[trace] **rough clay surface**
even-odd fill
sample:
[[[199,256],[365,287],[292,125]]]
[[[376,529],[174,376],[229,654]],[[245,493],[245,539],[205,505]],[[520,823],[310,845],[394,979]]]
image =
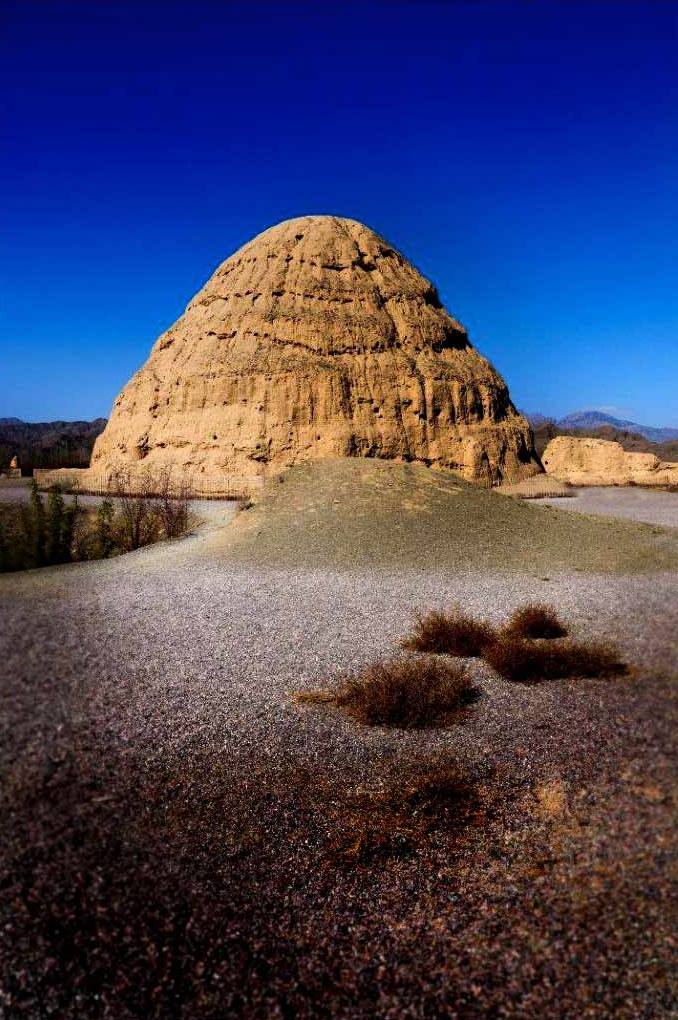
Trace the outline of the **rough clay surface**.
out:
[[[626,452],[619,443],[600,439],[559,436],[550,441],[544,452],[543,463],[546,473],[558,479],[576,485],[622,485],[632,483],[651,486],[664,486],[678,484],[678,464],[660,461],[653,453]]]
[[[189,538],[111,560],[0,577],[3,727],[0,756],[10,808],[3,811],[0,959],[6,968],[2,1004],[7,1016],[128,1020],[156,1016],[203,1020],[286,1017],[407,1020],[544,1020],[669,1020],[675,1005],[670,863],[674,787],[676,577],[669,572],[608,576],[565,570],[512,572],[477,570],[470,552],[464,569],[382,569],[367,561],[357,570],[266,567],[230,559],[223,525],[229,510],[213,502],[209,527]],[[498,623],[527,598],[553,602],[578,637],[615,641],[634,670],[626,677],[525,686],[506,683],[477,662],[469,663],[483,693],[466,725],[420,732],[360,727],[329,708],[300,708],[289,695],[300,688],[321,688],[337,673],[393,651],[410,624],[412,611],[456,602]],[[457,762],[486,790],[492,808],[466,830],[452,818],[438,821],[428,841],[408,852],[365,862],[328,860],[327,848],[338,836],[356,838],[350,807],[363,791],[391,782],[421,756]],[[516,504],[547,535],[556,511]],[[487,542],[519,544],[498,530],[487,533]],[[499,512],[515,504],[478,492]]]
[[[359,222],[332,216],[307,216],[281,223],[259,235],[224,262],[188,306],[181,318],[157,340],[149,359],[117,398],[108,425],[94,447],[91,470],[97,479],[122,466],[134,473],[168,464],[190,476],[195,491],[217,491],[225,475],[255,480],[301,460],[351,456],[414,460],[448,468],[473,481],[517,480],[540,472],[529,424],[513,407],[505,383],[491,365],[470,345],[466,331],[442,306],[433,285],[385,241]]]

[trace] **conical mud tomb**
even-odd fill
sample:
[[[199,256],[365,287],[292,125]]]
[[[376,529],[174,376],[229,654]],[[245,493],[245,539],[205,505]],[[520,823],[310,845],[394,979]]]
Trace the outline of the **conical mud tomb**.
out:
[[[387,242],[359,222],[332,216],[310,216],[286,221],[262,233],[226,260],[189,304],[184,314],[156,341],[149,358],[116,400],[109,422],[94,449],[91,472],[100,479],[122,470],[134,479],[146,471],[171,466],[178,475],[183,473],[196,493],[255,488],[261,479],[302,460],[335,457],[373,457],[418,461],[457,472],[465,478],[485,483],[521,479],[540,471],[528,422],[514,410],[504,380],[471,345],[463,327],[442,306],[433,285]]]

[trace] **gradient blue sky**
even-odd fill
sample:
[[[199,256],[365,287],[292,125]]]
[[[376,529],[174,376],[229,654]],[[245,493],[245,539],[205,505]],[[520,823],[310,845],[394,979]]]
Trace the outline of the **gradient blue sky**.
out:
[[[120,388],[145,359],[155,337],[172,322],[221,260],[265,227],[293,215],[324,212],[359,218],[386,236],[436,282],[445,304],[468,326],[473,341],[505,375],[517,405],[554,414],[595,406],[649,424],[678,425],[678,5],[671,2],[443,2],[240,3],[102,0],[79,3],[2,0],[0,15],[2,245],[0,252],[0,414],[35,420],[105,416]]]

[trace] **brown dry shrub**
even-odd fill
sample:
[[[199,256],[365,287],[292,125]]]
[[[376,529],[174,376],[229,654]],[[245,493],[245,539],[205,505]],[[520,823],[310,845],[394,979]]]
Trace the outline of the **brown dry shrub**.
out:
[[[383,807],[370,803],[368,807],[362,807],[346,812],[328,838],[327,851],[330,860],[343,865],[367,865],[407,856],[415,851],[421,837],[402,815],[385,811]]]
[[[502,634],[485,652],[485,660],[495,671],[508,680],[525,683],[536,683],[546,680],[575,676],[584,677],[607,676],[626,672],[626,668],[615,649],[605,644],[575,642],[570,640],[541,642],[527,640],[508,634]]]
[[[332,820],[332,833],[328,848],[333,859],[344,864],[359,865],[403,857],[424,845],[432,832],[445,830],[459,840],[469,827],[481,821],[485,806],[479,788],[459,765],[448,760],[433,758],[408,764],[380,790],[360,790],[350,803],[343,803]]]
[[[434,760],[423,769],[417,768],[405,784],[402,794],[404,804],[416,815],[422,819],[427,819],[427,826],[434,820],[437,824],[441,819],[467,818],[470,810],[477,805],[477,789],[463,769],[455,763]]]
[[[470,704],[477,699],[478,693],[464,666],[439,660],[433,657],[404,656],[369,664],[360,673],[347,675],[341,678],[337,691],[299,692],[296,696],[297,701],[333,703],[361,723],[402,728],[421,728],[445,724],[455,717],[461,717]]]
[[[446,613],[435,610],[416,616],[413,631],[402,643],[403,647],[412,651],[448,654],[463,657],[474,657],[482,655],[484,648],[495,638],[495,630],[488,622],[476,620],[458,608]]]
[[[442,662],[432,657],[403,657],[396,659],[370,664],[361,673],[345,677],[337,693],[336,704],[359,721],[369,725],[420,728],[444,723],[461,714],[477,698],[477,691],[464,666],[452,663]]]
[[[529,603],[516,609],[513,613],[504,629],[506,633],[519,637],[530,639],[553,639],[566,636],[568,632],[559,619],[555,609],[551,606],[541,603]]]

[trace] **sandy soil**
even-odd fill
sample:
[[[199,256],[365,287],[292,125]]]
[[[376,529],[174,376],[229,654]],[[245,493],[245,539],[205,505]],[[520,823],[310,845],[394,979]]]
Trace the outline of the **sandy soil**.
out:
[[[270,484],[264,501],[238,516],[221,547],[215,543],[215,554],[272,566],[356,569],[365,566],[461,571],[507,571],[539,575],[556,570],[609,574],[678,569],[676,532],[653,525],[566,512],[571,500],[560,500],[556,506],[537,506],[534,500],[516,500],[466,483],[449,473],[430,470],[420,465],[358,459],[301,465]]]
[[[674,493],[633,487],[587,487],[577,489],[573,497],[566,499],[541,499],[534,502],[556,506],[562,509],[583,513],[608,516],[651,523],[669,527],[678,527],[678,493]]]
[[[359,544],[352,565],[271,564],[244,552],[274,522],[283,547],[307,546],[316,528],[315,514],[291,512],[285,530],[278,516],[246,510],[226,532],[217,522],[185,540],[157,545],[117,559],[0,577],[4,795],[0,874],[3,1004],[6,1017],[156,1017],[669,1018],[673,1005],[669,856],[672,844],[673,768],[678,590],[675,571],[634,564],[632,573],[563,570],[557,541],[550,570],[486,568],[371,563]],[[578,636],[615,639],[633,670],[621,679],[558,682],[534,687],[507,684],[476,663],[471,665],[484,694],[467,722],[449,729],[412,732],[362,728],[327,708],[301,708],[290,696],[294,690],[324,686],[337,672],[393,650],[416,609],[458,601],[497,622],[528,597],[554,602]],[[396,840],[385,852],[359,859],[343,853],[364,822],[358,806],[370,795],[370,818],[381,825],[381,793],[401,789],[407,768],[431,761],[459,762],[477,788],[480,807],[472,819],[440,816],[417,843]],[[622,525],[641,547],[656,540],[659,560],[665,563],[671,538],[640,525]],[[488,542],[497,563],[509,538],[512,518]],[[555,511],[530,507],[530,528],[550,528]]]

